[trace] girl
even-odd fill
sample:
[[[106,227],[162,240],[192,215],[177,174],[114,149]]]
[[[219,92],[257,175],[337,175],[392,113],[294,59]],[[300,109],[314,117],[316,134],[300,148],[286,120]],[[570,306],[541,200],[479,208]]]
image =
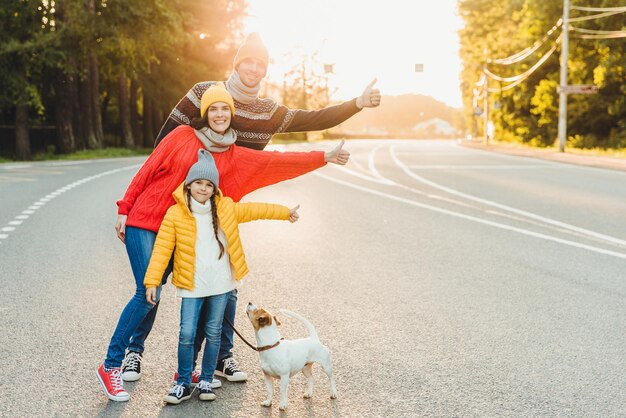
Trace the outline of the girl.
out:
[[[201,118],[195,128],[188,126],[180,126],[170,133],[159,145],[136,174],[122,199],[118,201],[118,219],[115,227],[119,239],[125,243],[136,286],[136,292],[124,309],[111,339],[105,360],[97,370],[97,376],[108,398],[114,401],[126,401],[131,397],[124,388],[122,378],[126,380],[138,380],[141,375],[140,366],[144,349],[144,341],[151,329],[157,312],[159,288],[157,288],[157,304],[153,306],[145,301],[144,277],[159,227],[168,208],[174,204],[172,193],[185,178],[190,168],[197,160],[197,150],[206,149],[212,152],[219,173],[222,179],[221,192],[236,201],[256,189],[305,174],[330,162],[343,165],[348,161],[349,153],[338,148],[330,152],[284,153],[258,151],[235,146],[236,135],[230,127],[230,122],[234,113],[234,101],[222,84],[213,86],[205,91],[201,99]],[[171,271],[171,264],[162,275],[164,281]],[[123,360],[126,366],[124,376],[121,368]],[[230,297],[236,297],[235,290]]]
[[[164,399],[166,403],[177,404],[191,397],[192,370],[194,361],[194,344],[199,321],[205,324],[206,341],[198,387],[200,399],[212,401],[216,398],[211,386],[220,346],[221,326],[230,292],[236,287],[236,280],[241,280],[248,271],[242,246],[239,237],[238,224],[259,219],[282,219],[294,222],[298,219],[297,208],[290,209],[285,206],[256,203],[234,203],[232,199],[222,195],[219,190],[219,175],[212,156],[207,150],[199,150],[198,162],[192,166],[184,182],[173,194],[176,204],[168,209],[159,230],[144,281],[146,289],[146,301],[155,306],[157,299],[157,289],[161,284],[162,277],[174,251],[174,273],[172,282],[177,288],[177,295],[182,297],[179,343],[178,348],[178,379]],[[206,318],[200,318],[201,312],[206,312]]]

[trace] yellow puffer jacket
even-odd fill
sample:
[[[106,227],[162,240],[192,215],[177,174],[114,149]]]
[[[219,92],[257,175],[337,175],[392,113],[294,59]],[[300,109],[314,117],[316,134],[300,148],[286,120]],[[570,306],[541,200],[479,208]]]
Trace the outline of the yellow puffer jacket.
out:
[[[143,284],[147,287],[156,287],[160,285],[164,272],[174,251],[173,284],[179,288],[194,290],[196,222],[187,204],[183,183],[172,194],[177,203],[169,208],[160,227]],[[288,220],[290,216],[290,209],[281,205],[258,203],[235,203],[231,198],[222,196],[221,191],[217,190],[216,203],[219,224],[227,239],[227,250],[231,264],[234,268],[236,280],[241,280],[249,271],[245,260],[245,256],[239,235],[238,224],[260,219]]]

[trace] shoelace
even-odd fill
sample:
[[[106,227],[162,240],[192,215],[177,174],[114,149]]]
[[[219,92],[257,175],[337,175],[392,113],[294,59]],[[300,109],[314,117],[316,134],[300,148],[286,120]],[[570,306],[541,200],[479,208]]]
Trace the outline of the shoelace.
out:
[[[211,390],[211,383],[207,381],[200,381],[197,386],[198,389],[203,390]]]
[[[236,361],[233,357],[230,357],[224,360],[224,364],[225,368],[227,368],[232,372],[237,372],[239,371],[237,362]]]
[[[117,368],[111,370],[110,375],[110,380],[112,388],[117,391],[124,391],[123,383],[122,381],[121,374],[121,370]]]
[[[123,366],[124,370],[125,368],[136,369],[138,365],[142,362],[142,358],[140,354],[132,352],[126,356]]]
[[[170,394],[176,395],[176,397],[181,397],[185,388],[185,386],[181,384],[177,384],[170,390]]]

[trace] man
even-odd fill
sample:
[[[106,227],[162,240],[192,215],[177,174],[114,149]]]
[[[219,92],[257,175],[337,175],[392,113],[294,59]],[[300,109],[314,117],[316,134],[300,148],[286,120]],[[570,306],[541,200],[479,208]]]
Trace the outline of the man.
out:
[[[359,97],[335,106],[330,106],[320,110],[294,110],[278,104],[272,98],[259,98],[260,83],[266,75],[269,62],[269,54],[258,33],[251,33],[244,41],[234,58],[233,71],[225,84],[228,91],[233,97],[236,111],[231,123],[237,135],[236,145],[262,151],[275,133],[315,131],[327,129],[342,123],[365,107],[375,107],[379,105],[381,97],[379,90],[374,88],[375,80],[370,83]],[[245,381],[248,375],[239,369],[231,351],[233,347],[233,329],[226,321],[234,324],[236,311],[237,291],[233,290],[227,306],[222,331],[221,345],[215,374],[231,381]],[[202,94],[217,81],[208,81],[195,84],[171,112],[158,135],[155,142],[155,148],[163,138],[178,126],[184,124],[189,125],[193,119],[200,116],[200,105]],[[132,337],[124,363],[122,376],[124,380],[131,381],[138,380],[141,374],[140,365],[145,339],[151,330],[157,310],[158,305],[153,308]],[[198,348],[204,338],[203,332],[198,332]],[[214,381],[216,388],[220,381]],[[197,378],[194,374],[194,384]]]

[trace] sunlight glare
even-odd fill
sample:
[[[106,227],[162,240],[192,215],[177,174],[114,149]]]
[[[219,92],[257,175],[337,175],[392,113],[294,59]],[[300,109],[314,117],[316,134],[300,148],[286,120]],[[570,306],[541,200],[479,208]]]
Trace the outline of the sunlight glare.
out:
[[[408,1],[390,0],[383,2],[368,0],[249,0],[249,16],[245,23],[245,32],[258,31],[268,47],[272,59],[268,74],[268,81],[282,84],[283,74],[298,63],[298,57],[318,51],[319,74],[323,74],[323,64],[334,64],[334,74],[329,75],[329,87],[337,89],[333,99],[344,100],[359,95],[363,89],[374,77],[378,77],[377,85],[383,94],[396,95],[411,93],[430,95],[454,107],[461,107],[459,83],[460,61],[458,54],[459,45],[457,32],[461,25],[461,21],[456,12],[456,0],[440,0],[436,2],[423,0]],[[415,64],[424,64],[424,72],[415,73]]]

